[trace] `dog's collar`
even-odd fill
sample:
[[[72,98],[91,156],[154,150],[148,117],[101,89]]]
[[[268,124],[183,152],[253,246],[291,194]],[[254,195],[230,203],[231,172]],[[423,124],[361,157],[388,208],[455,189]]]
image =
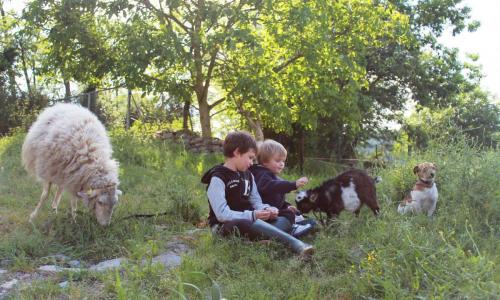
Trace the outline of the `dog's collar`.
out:
[[[429,181],[426,181],[420,178],[419,177],[419,182],[418,180],[417,184],[420,183],[423,185],[425,185],[427,187],[433,187],[431,186],[435,183],[434,182],[433,180]]]

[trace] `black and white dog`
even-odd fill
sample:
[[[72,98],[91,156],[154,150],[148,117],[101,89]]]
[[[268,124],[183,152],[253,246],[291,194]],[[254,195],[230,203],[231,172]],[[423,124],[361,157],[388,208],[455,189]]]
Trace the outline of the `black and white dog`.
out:
[[[362,205],[365,204],[372,210],[375,215],[379,215],[379,208],[376,195],[375,183],[381,181],[378,177],[375,179],[370,176],[363,170],[353,169],[345,172],[332,179],[325,181],[318,187],[303,191],[299,191],[296,197],[296,201],[297,207],[302,213],[306,213],[312,210],[325,212],[329,218],[337,216],[343,209],[358,215]]]

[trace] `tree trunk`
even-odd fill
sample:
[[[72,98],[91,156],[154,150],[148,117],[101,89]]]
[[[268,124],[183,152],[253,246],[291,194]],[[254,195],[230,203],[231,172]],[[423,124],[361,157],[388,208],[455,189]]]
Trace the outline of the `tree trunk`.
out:
[[[202,133],[202,137],[207,138],[211,138],[212,134],[211,132],[210,115],[210,108],[207,100],[207,96],[202,90],[201,95],[197,93],[198,102],[200,117],[200,122]]]
[[[128,130],[130,128],[131,122],[130,123],[131,115],[131,99],[132,93],[130,89],[128,89],[127,106],[126,124],[126,130]]]
[[[20,45],[21,53],[22,66],[23,72],[25,79],[27,87],[28,93],[28,97],[30,100],[31,103],[32,101],[32,91],[31,84],[28,73],[26,60],[25,53],[23,45]]]
[[[64,79],[65,93],[65,102],[69,102],[71,97],[71,95],[70,82],[68,80]]]
[[[257,141],[264,141],[264,135],[263,131],[262,126],[259,120],[253,120],[251,117],[247,116],[246,117],[250,127],[254,134]]]
[[[11,94],[11,96],[15,98],[17,94],[16,88],[15,73],[15,72],[12,65],[7,67],[7,73],[9,80],[9,90]],[[0,16],[1,16],[0,20],[2,20],[3,26],[6,27],[6,23],[5,12],[3,6],[3,1],[0,1]]]
[[[185,101],[184,103],[183,112],[183,130],[185,131],[189,131],[189,127],[188,121],[189,123],[190,113],[189,109],[190,107],[190,103],[189,101]]]

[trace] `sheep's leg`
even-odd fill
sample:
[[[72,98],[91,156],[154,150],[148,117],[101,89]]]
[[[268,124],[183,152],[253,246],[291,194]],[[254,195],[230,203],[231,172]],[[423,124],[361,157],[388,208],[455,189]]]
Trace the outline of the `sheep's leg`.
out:
[[[53,200],[51,205],[53,210],[57,215],[58,209],[57,211],[62,195],[63,189],[61,185],[58,185],[57,187],[56,194]]]
[[[50,191],[51,183],[49,182],[44,182],[43,186],[43,190],[39,201],[34,211],[30,214],[29,221],[30,222],[32,223],[44,201],[47,199]]]
[[[72,218],[74,223],[76,223],[76,216],[77,208],[78,198],[75,196],[74,195],[71,199],[71,212]]]

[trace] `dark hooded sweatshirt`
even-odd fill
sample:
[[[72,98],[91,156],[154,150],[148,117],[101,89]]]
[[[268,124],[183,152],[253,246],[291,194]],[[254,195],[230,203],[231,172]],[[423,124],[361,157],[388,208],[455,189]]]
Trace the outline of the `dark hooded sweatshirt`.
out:
[[[285,198],[285,194],[297,189],[295,182],[284,180],[279,177],[273,173],[267,168],[261,165],[254,165],[250,167],[250,170],[254,176],[258,190],[258,191],[262,198],[264,203],[268,204],[277,208],[281,210],[285,209],[291,205],[290,203],[286,202]]]
[[[210,226],[238,219],[255,220],[254,209],[263,209],[270,206],[263,204],[258,192],[253,176],[249,171],[241,172],[234,171],[222,165],[217,165],[206,172],[201,179],[202,183],[207,184],[207,194],[209,202],[209,206],[210,210],[208,219]]]

